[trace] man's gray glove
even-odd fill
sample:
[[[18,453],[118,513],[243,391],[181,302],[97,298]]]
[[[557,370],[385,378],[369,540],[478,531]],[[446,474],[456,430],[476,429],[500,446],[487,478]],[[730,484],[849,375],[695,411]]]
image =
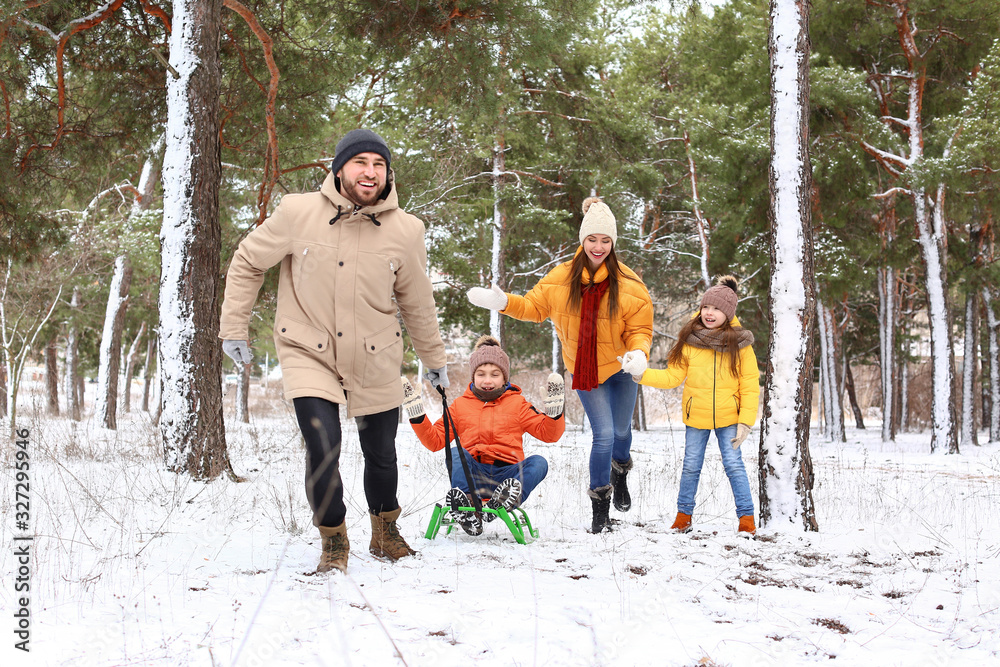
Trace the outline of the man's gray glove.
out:
[[[736,436],[731,441],[732,449],[738,449],[748,436],[751,430],[750,426],[738,422]]]
[[[446,368],[446,366],[441,368],[429,369],[424,373],[424,378],[431,383],[434,388],[447,388],[450,386]]]
[[[406,377],[400,377],[404,395],[402,406],[410,420],[421,418],[425,415],[425,411],[420,392],[416,391]]]
[[[492,310],[499,311],[505,309],[508,303],[508,297],[500,288],[493,284],[490,289],[478,287],[474,287],[468,290],[467,295],[468,300],[474,305]]]
[[[565,394],[564,389],[564,380],[562,376],[552,372],[547,379],[547,387],[546,396],[544,400],[544,407],[546,415],[554,419],[559,417],[564,411]]]
[[[223,340],[222,345],[223,352],[235,362],[241,364],[250,364],[252,360],[252,354],[245,340]]]

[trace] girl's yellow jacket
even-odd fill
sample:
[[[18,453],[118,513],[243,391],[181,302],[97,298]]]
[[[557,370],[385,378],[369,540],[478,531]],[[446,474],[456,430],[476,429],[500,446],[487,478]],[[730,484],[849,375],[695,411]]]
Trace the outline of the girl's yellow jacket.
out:
[[[598,380],[601,383],[622,369],[616,358],[631,350],[642,350],[648,359],[652,336],[653,310],[650,294],[638,275],[623,264],[619,263],[624,274],[632,279],[624,278],[619,281],[619,308],[614,322],[609,318],[607,293],[602,297],[597,320],[597,346]],[[524,296],[508,294],[508,305],[501,313],[519,320],[541,322],[548,318],[552,321],[561,344],[564,363],[570,372],[574,374],[580,324],[580,309],[570,310],[570,261],[557,266],[544,277]],[[605,262],[593,277],[585,270],[581,279],[584,285],[603,282],[609,274]]]
[[[713,429],[741,423],[752,427],[756,420],[759,400],[759,371],[756,359],[750,344],[740,350],[740,372],[738,376],[732,376],[729,360],[724,353],[711,349],[700,348],[685,344],[683,350],[687,366],[670,367],[666,369],[648,369],[641,378],[640,384],[665,389],[675,388],[684,382],[682,399],[683,421],[687,426],[700,429]],[[734,317],[733,324],[739,324]]]

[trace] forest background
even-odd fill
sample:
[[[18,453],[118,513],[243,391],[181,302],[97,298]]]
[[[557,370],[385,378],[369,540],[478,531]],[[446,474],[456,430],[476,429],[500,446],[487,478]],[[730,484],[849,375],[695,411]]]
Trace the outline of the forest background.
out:
[[[193,236],[207,240],[212,279],[195,285],[208,291],[198,309],[216,312],[225,270],[240,238],[262,221],[286,192],[314,191],[325,178],[337,138],[358,125],[376,129],[391,145],[402,208],[424,219],[442,329],[455,346],[490,327],[488,314],[467,304],[465,290],[492,281],[517,294],[576,251],[581,201],[591,193],[604,197],[618,217],[620,255],[645,279],[657,309],[652,366],[663,365],[672,337],[716,274],[733,273],[742,279],[740,319],[754,333],[762,369],[768,349],[770,260],[775,241],[769,226],[770,99],[767,2],[740,0],[719,4],[584,0],[269,2],[214,1],[219,57],[218,117],[205,116],[218,142],[218,212]],[[933,425],[927,357],[940,356],[949,374],[933,382],[951,410],[946,430],[930,444],[947,452],[977,441],[981,424],[994,442],[1000,435],[994,220],[999,202],[1000,8],[991,0],[818,0],[810,5],[809,134],[815,310],[814,367],[826,436],[843,440],[842,396],[856,404],[852,368],[876,366],[883,439]],[[187,75],[171,48],[171,23],[211,2],[4,2],[0,20],[0,161],[0,322],[3,363],[0,407],[13,427],[24,365],[45,360],[51,412],[66,407],[79,419],[85,376],[98,378],[97,418],[112,429],[133,375],[147,378],[142,408],[159,413],[156,346],[162,343],[170,197],[164,193],[170,82]],[[553,340],[536,326],[504,319],[494,323],[522,367],[560,367]],[[271,271],[253,321],[252,344],[259,358],[274,354],[270,331],[277,272]],[[217,340],[206,341],[201,375],[217,386],[224,367]],[[938,318],[947,343],[927,343]],[[244,417],[250,368],[240,381]]]

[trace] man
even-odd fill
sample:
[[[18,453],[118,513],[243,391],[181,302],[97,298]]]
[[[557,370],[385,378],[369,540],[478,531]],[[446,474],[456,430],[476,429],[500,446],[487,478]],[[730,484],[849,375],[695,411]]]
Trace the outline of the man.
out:
[[[347,133],[337,144],[331,171],[318,192],[286,195],[272,215],[242,241],[228,269],[221,319],[223,350],[238,363],[250,363],[251,355],[247,343],[249,318],[267,268],[281,262],[274,336],[282,370],[285,398],[292,400],[307,450],[306,490],[323,546],[318,571],[346,570],[349,552],[339,460],[341,446],[340,405],[346,406],[347,416],[355,418],[365,462],[364,486],[372,527],[370,553],[393,560],[415,553],[398,532],[397,470],[395,440],[403,394],[399,379],[404,347],[396,314],[398,308],[415,349],[429,371],[425,376],[435,386],[448,387],[445,351],[440,335],[431,283],[427,276],[423,222],[399,209],[388,147],[379,134],[360,128]]]

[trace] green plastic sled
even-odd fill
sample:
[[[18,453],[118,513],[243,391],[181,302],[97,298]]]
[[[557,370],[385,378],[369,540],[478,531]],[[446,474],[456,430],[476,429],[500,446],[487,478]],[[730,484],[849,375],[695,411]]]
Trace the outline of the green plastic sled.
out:
[[[483,507],[482,512],[496,515],[504,522],[517,542],[522,545],[528,544],[538,538],[539,532],[533,527],[527,514],[519,507],[509,512],[503,507],[495,509]],[[425,534],[425,539],[434,539],[442,527],[447,527],[446,536],[458,525],[458,521],[452,518],[447,507],[436,503]],[[476,511],[471,507],[462,507],[460,511]]]

